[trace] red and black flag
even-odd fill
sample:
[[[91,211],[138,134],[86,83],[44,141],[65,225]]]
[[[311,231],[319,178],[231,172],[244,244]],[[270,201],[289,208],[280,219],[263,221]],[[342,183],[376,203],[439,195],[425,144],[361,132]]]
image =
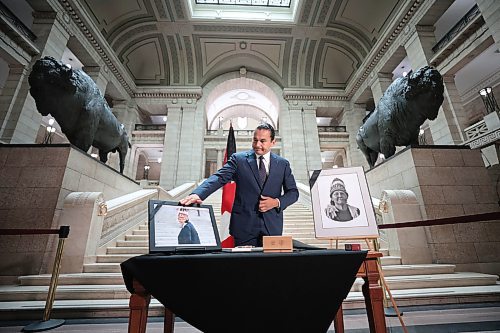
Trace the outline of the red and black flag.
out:
[[[222,192],[221,220],[220,236],[223,248],[230,248],[234,247],[234,239],[229,233],[229,226],[233,203],[235,197],[236,183],[232,181],[224,186]],[[224,157],[224,165],[230,157],[236,152],[236,142],[232,125],[230,122],[229,136],[228,134],[227,144]]]

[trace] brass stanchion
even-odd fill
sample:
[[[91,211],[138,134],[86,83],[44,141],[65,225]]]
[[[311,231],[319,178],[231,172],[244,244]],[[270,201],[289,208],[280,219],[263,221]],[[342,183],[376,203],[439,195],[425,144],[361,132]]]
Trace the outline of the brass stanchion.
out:
[[[55,294],[57,286],[65,240],[68,236],[69,232],[69,226],[61,226],[59,230],[59,239],[51,277],[49,289],[46,301],[44,313],[42,321],[35,322],[26,326],[21,330],[24,332],[35,332],[47,330],[55,328],[61,326],[65,323],[65,320],[59,319],[50,319],[50,316],[55,298]]]

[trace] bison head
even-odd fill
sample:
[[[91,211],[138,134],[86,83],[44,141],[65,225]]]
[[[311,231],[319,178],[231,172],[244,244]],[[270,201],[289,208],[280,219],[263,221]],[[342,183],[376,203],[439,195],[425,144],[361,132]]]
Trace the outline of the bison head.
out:
[[[45,94],[50,94],[52,95],[58,92],[69,94],[75,94],[76,88],[72,78],[73,72],[70,66],[64,64],[49,56],[46,56],[36,61],[29,76],[28,81],[30,85],[30,92],[36,100],[36,95]]]
[[[443,95],[444,89],[442,76],[440,74],[437,70],[429,66],[424,66],[407,77],[407,83],[404,92],[406,100],[412,103],[416,104],[417,108],[430,120],[434,120],[437,116],[440,107],[444,99]]]

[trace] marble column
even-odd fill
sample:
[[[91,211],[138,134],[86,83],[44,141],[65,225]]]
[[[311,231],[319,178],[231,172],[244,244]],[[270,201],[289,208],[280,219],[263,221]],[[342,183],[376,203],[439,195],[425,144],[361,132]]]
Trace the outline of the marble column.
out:
[[[288,159],[291,165],[293,173],[297,181],[307,184],[309,178],[307,173],[306,150],[304,142],[303,126],[302,121],[301,108],[292,103],[287,110],[282,111],[280,115],[279,132],[283,149],[283,156]]]
[[[197,105],[196,101],[189,99],[180,101],[176,100],[168,105],[168,118],[167,122],[162,160],[160,179],[160,185],[165,189],[169,190],[187,182],[196,182],[201,179],[204,161],[202,161],[204,145],[205,123],[205,115],[202,107]]]
[[[320,170],[322,168],[320,143],[318,130],[316,116],[316,108],[310,107],[304,107],[302,114],[302,118],[304,131],[304,140],[306,148],[306,163],[308,171],[316,170]]]
[[[224,150],[222,149],[217,149],[217,169],[220,169],[223,165],[224,154]]]
[[[370,86],[375,105],[378,105],[378,103],[384,92],[385,92],[392,82],[393,73],[386,73],[380,72],[378,73],[373,73],[375,74],[373,79],[370,83]]]
[[[476,0],[476,2],[487,26],[492,36],[498,50],[500,50],[500,2],[492,0]]]
[[[6,143],[10,142],[9,138],[11,138],[16,125],[13,121],[18,119],[11,119],[12,111],[14,107],[14,103],[18,100],[18,96],[22,86],[29,71],[27,66],[10,64],[8,76],[1,94],[0,97],[0,141],[4,141]],[[7,124],[10,120],[11,124]]]
[[[404,46],[406,50],[412,69],[416,70],[429,64],[429,60],[432,56],[432,47],[436,44],[433,26],[417,26],[415,31]],[[438,117],[433,121],[427,121],[422,127],[429,127],[434,144],[451,145],[461,143],[461,135],[457,130],[457,123],[452,111],[452,107],[448,103],[446,96],[443,104],[438,113]]]
[[[17,90],[16,98],[11,100],[11,104],[8,109],[9,110],[8,117],[4,121],[0,141],[8,143],[34,143],[41,123],[42,115],[37,111],[34,99],[29,94],[29,90],[28,75],[21,75],[22,80]],[[36,42],[42,56],[50,55],[57,59],[61,59],[63,53],[69,38],[69,34],[56,19],[56,13],[48,12],[33,12],[34,19],[33,24],[31,29],[37,37]],[[29,65],[29,69],[33,65],[33,61],[38,58],[33,58],[33,60]]]
[[[463,130],[467,127],[467,116],[465,111],[463,107],[463,103],[460,96],[456,86],[454,76],[448,75],[443,75],[444,93],[443,110],[447,115],[448,120],[449,119],[454,121],[450,123],[450,131],[454,140],[454,144],[462,144],[464,140],[464,134]]]
[[[103,96],[105,95],[107,86],[109,81],[107,74],[108,70],[106,66],[84,66],[83,71],[95,82]]]
[[[356,140],[356,136],[359,129],[362,124],[363,119],[366,115],[366,108],[365,104],[349,103],[345,108],[342,123],[346,128],[347,133],[349,133],[349,146],[347,150],[347,158],[348,166],[363,166],[365,170],[369,170],[369,166],[364,155],[358,147]]]
[[[135,103],[127,102],[129,101],[114,100],[113,105],[112,112],[120,123],[123,125],[128,137],[130,143],[132,139],[132,132],[134,128],[138,118],[138,112]],[[132,178],[133,174],[130,169],[130,165],[133,164],[133,160],[130,158],[133,154],[131,149],[129,149],[126,156],[125,161],[124,174]],[[111,154],[110,161],[109,165],[116,169],[119,164],[118,154]],[[113,160],[112,162],[111,156],[113,156]]]
[[[280,125],[279,132],[283,149],[283,156],[289,160],[296,180],[304,184],[308,184],[309,178],[309,171],[321,169],[321,156],[316,119],[315,108],[305,103],[300,103],[293,101],[289,106],[288,110],[283,110],[280,114]]]
[[[409,60],[413,71],[429,64],[429,60],[433,55],[432,48],[436,43],[433,26],[416,26],[415,30],[404,46]]]

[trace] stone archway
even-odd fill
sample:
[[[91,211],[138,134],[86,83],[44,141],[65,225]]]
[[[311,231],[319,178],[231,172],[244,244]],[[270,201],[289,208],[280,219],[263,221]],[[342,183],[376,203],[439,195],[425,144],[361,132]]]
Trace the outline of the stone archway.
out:
[[[247,72],[243,68],[238,72],[232,72],[221,75],[208,82],[203,88],[203,96],[198,102],[204,106],[206,115],[206,126],[207,130],[213,130],[221,127],[225,127],[229,126],[229,121],[234,120],[239,117],[246,117],[255,121],[248,123],[247,129],[253,129],[255,124],[263,120],[267,121],[277,129],[279,125],[279,117],[280,111],[286,108],[286,101],[282,98],[283,92],[282,88],[269,78],[257,73]]]

